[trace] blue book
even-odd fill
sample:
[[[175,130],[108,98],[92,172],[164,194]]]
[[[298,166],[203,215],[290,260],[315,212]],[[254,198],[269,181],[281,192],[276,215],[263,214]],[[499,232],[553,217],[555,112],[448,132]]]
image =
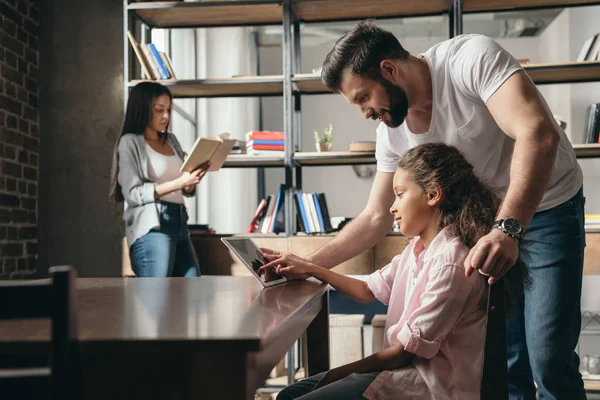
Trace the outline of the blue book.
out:
[[[247,145],[274,145],[283,146],[284,144],[284,140],[255,140],[247,142]]]
[[[311,233],[310,226],[308,222],[306,211],[304,207],[302,195],[301,193],[295,193],[296,197],[297,197],[301,213],[301,215],[304,225],[306,232],[307,233]]]
[[[157,66],[162,79],[169,79],[170,75],[158,51],[153,43],[148,43],[147,45],[154,60]]]
[[[318,197],[316,193],[312,193],[313,199],[314,199],[315,207],[321,229],[322,232],[326,232],[326,228],[323,217]]]

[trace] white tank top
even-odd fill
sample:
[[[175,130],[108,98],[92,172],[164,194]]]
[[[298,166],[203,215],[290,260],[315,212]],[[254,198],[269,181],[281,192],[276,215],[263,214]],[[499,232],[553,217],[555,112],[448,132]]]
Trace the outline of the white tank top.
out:
[[[174,180],[182,174],[179,171],[183,162],[176,153],[170,156],[162,154],[153,149],[146,141],[145,144],[148,157],[148,175],[153,181],[159,184]],[[162,196],[159,200],[180,204],[184,204],[183,195],[181,189]]]

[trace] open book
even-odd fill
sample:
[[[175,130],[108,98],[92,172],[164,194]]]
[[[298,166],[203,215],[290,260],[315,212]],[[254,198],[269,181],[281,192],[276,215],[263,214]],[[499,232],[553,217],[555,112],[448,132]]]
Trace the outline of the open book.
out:
[[[191,172],[208,161],[210,161],[211,165],[208,171],[216,171],[220,169],[224,163],[227,157],[237,140],[233,139],[229,139],[229,133],[223,133],[216,137],[200,137],[197,139],[182,166],[179,172]]]

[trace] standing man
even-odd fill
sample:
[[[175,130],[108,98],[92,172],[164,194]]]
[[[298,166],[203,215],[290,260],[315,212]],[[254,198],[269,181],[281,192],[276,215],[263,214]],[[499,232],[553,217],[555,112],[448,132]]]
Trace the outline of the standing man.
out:
[[[392,34],[377,27],[371,21],[363,21],[339,39],[324,61],[321,77],[328,88],[343,95],[349,103],[356,105],[364,117],[379,121],[376,152],[377,172],[366,207],[335,239],[309,256],[309,261],[331,268],[370,248],[390,230],[393,221],[389,209],[393,202],[392,180],[398,158],[407,149],[426,142],[443,142],[457,147],[474,167],[479,177],[504,195],[495,225],[472,249],[465,263],[466,274],[477,272],[488,276],[491,284],[504,274],[515,262],[519,255],[529,268],[533,284],[520,302],[518,317],[506,322],[510,400],[535,399],[534,379],[541,399],[586,399],[582,378],[578,370],[579,358],[575,351],[581,324],[580,301],[585,240],[583,178],[572,147],[563,130],[557,125],[545,101],[528,75],[511,55],[493,40],[481,35],[462,35],[435,45],[424,53],[416,56],[409,54]]]

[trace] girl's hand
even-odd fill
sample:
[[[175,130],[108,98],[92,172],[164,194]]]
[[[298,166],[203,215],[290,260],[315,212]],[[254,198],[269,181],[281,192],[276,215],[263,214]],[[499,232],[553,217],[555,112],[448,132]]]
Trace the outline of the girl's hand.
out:
[[[268,262],[259,269],[259,274],[265,273],[269,268],[273,268],[277,274],[281,275],[291,280],[301,280],[306,279],[317,266],[302,258],[293,254],[280,252],[267,249],[261,249]]]
[[[193,171],[191,172],[183,172],[181,176],[178,178],[178,182],[180,185],[182,190],[191,191],[202,179],[205,175],[207,171],[210,166],[210,162],[206,162],[208,163],[203,164]]]

